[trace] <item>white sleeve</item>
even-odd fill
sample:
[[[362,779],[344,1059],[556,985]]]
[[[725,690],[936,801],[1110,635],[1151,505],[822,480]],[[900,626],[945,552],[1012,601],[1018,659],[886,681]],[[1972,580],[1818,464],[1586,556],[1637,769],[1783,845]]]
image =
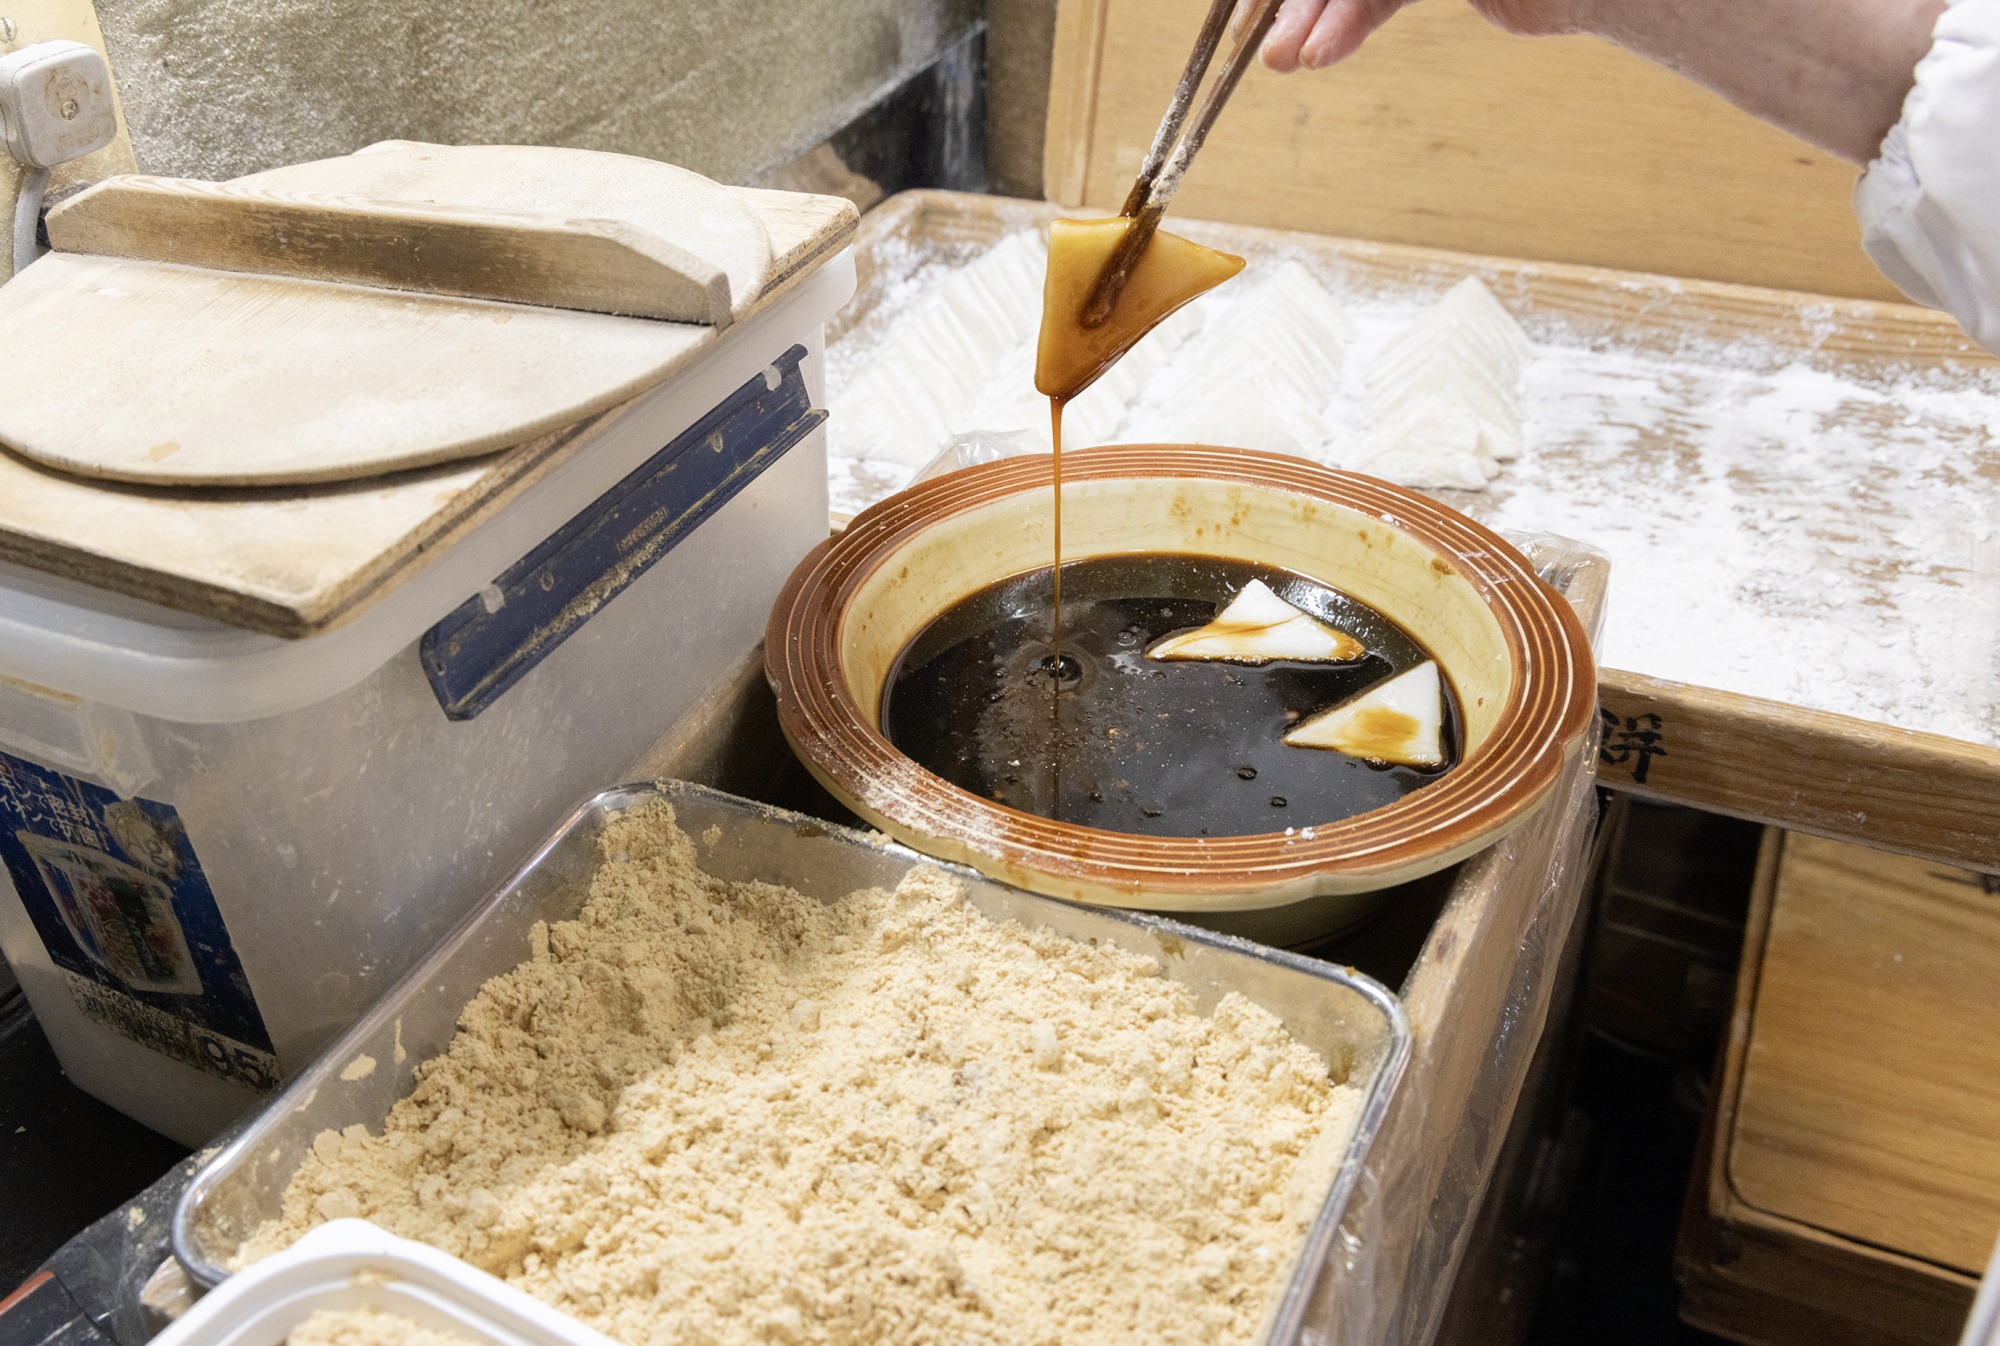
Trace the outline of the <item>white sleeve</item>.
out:
[[[1867,252],[1888,277],[1915,301],[1951,312],[1975,341],[2000,352],[2000,0],[1953,0],[1936,25],[1933,46],[1916,68],[1917,82],[1904,104],[1903,115],[1856,186],[1854,202]]]

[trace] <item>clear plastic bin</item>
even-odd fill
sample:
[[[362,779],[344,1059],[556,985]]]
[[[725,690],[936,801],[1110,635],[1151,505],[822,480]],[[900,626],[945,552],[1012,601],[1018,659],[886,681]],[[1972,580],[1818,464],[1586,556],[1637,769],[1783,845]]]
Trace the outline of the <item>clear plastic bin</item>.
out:
[[[300,641],[259,635],[23,569],[0,566],[0,946],[72,1080],[115,1107],[184,1143],[201,1144],[305,1063],[384,991],[583,797],[628,773],[759,640],[770,605],[796,561],[827,532],[821,328],[853,292],[853,260],[843,253],[761,312],[727,330],[694,367],[610,416],[589,445],[342,626]]]

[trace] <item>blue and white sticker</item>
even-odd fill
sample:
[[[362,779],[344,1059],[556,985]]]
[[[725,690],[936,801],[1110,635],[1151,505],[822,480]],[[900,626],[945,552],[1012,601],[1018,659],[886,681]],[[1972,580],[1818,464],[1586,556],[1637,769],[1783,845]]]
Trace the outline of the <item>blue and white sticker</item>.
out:
[[[142,799],[121,799],[111,791],[0,752],[0,857],[27,912],[80,1009],[96,1022],[173,1059],[260,1092],[274,1088],[280,1080],[271,1042],[212,893],[178,813],[169,805]]]

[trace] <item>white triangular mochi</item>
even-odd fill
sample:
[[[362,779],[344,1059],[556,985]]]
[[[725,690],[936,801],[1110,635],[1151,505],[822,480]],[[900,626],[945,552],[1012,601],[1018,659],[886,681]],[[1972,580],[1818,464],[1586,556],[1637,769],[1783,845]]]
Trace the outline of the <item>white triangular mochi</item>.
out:
[[[1122,442],[1184,442],[1231,445],[1322,459],[1333,432],[1322,412],[1339,383],[1344,353],[1356,335],[1356,324],[1327,290],[1298,262],[1284,263],[1254,288],[1218,305],[1195,338],[1185,343],[1133,403],[1116,436]]]
[[[1483,489],[1500,468],[1488,448],[1487,426],[1461,408],[1445,404],[1403,412],[1363,435],[1344,461],[1344,467],[1419,489]]]
[[[971,264],[955,270],[918,300],[890,331],[871,359],[849,376],[840,390],[828,428],[831,450],[838,456],[918,467],[929,461],[964,422],[967,413],[998,373],[1009,349],[1032,338],[1040,322],[1047,249],[1038,232],[1022,231],[1007,237]]]
[[[1479,279],[1469,276],[1424,314],[1383,345],[1361,372],[1368,430],[1341,456],[1340,465],[1420,488],[1482,489],[1503,463],[1518,457],[1524,447],[1519,384],[1536,348]]]
[[[1151,658],[1174,660],[1222,660],[1247,663],[1260,663],[1280,659],[1336,663],[1360,657],[1366,651],[1357,639],[1324,625],[1279,596],[1264,583],[1253,578],[1208,626],[1160,641],[1148,653]]]
[[[1340,751],[1362,759],[1417,767],[1431,767],[1443,764],[1442,728],[1443,710],[1442,687],[1437,664],[1428,660],[1295,727],[1283,737],[1287,745]]]

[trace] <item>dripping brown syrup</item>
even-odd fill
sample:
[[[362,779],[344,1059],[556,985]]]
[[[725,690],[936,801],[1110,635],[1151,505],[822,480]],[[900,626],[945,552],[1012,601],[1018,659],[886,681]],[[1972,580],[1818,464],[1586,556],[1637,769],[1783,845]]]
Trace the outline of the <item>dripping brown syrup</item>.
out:
[[[1036,387],[1050,399],[1052,449],[1054,626],[1050,656],[1051,671],[1062,669],[1062,421],[1065,404],[1087,388],[1155,326],[1187,302],[1238,273],[1245,260],[1157,230],[1147,242],[1109,314],[1100,323],[1086,323],[1082,312],[1107,262],[1135,222],[1128,216],[1099,220],[1057,220],[1050,227],[1044,317],[1037,350]]]

